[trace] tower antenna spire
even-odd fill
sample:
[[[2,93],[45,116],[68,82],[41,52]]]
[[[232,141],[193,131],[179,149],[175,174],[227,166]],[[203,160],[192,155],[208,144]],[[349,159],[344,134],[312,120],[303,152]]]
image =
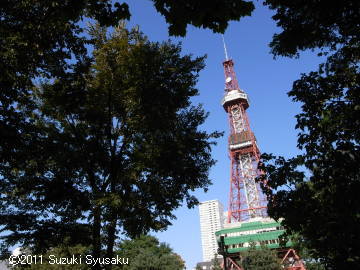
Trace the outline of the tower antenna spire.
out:
[[[225,42],[224,35],[222,35],[223,44],[224,48],[226,61],[230,58],[228,58],[227,50]]]

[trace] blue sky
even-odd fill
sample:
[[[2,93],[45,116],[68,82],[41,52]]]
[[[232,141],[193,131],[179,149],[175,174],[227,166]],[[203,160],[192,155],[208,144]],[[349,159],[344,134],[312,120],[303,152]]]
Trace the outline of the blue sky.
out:
[[[229,56],[235,61],[235,69],[240,87],[249,95],[251,103],[248,112],[251,127],[255,134],[261,151],[289,157],[300,153],[296,146],[297,132],[295,128],[296,121],[294,117],[300,110],[300,104],[293,103],[286,93],[291,89],[293,81],[299,78],[301,73],[305,73],[316,69],[321,60],[311,51],[302,53],[299,59],[293,59],[283,58],[273,59],[268,46],[274,33],[279,32],[275,22],[271,18],[272,12],[260,2],[255,2],[256,9],[251,17],[244,18],[239,22],[231,22],[225,34],[225,38]],[[198,56],[207,55],[206,67],[200,74],[198,85],[200,95],[193,99],[193,103],[202,103],[204,108],[211,113],[202,128],[210,132],[216,130],[225,131],[225,135],[221,138],[213,149],[212,156],[219,162],[211,169],[210,174],[213,184],[205,194],[202,190],[195,192],[200,201],[219,199],[227,209],[229,190],[229,183],[230,161],[228,157],[227,146],[228,126],[227,117],[220,103],[224,92],[224,74],[222,64],[224,53],[221,35],[212,32],[208,30],[188,26],[186,38],[169,38],[175,41],[181,41],[183,46],[183,53]],[[174,212],[177,218],[166,231],[154,234],[162,241],[167,242],[185,260],[188,269],[192,269],[202,258],[198,208],[190,209],[183,207]],[[151,41],[161,41],[169,39],[165,19],[158,14],[150,1],[128,1],[132,15],[129,25],[139,25],[141,31],[145,33]]]

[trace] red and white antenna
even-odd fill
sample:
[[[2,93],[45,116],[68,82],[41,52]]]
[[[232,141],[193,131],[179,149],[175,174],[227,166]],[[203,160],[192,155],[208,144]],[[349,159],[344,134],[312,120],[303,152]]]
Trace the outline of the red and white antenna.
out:
[[[228,57],[227,50],[225,42],[224,35],[222,35],[223,44],[225,53],[225,59],[228,60]]]

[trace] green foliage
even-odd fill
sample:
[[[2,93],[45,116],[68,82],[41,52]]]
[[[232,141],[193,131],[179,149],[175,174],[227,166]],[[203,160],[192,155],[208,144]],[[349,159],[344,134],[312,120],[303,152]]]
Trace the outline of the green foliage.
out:
[[[204,0],[190,1],[153,0],[155,8],[164,16],[169,26],[169,31],[170,35],[174,35],[185,36],[188,23],[197,27],[209,28],[215,32],[224,32],[228,25],[228,21],[233,20],[240,20],[241,17],[250,16],[254,9],[254,5],[252,1],[234,0],[222,0],[208,1]]]
[[[255,243],[250,243],[249,249],[241,253],[241,259],[240,266],[245,270],[280,270],[282,269],[279,258],[277,256],[276,251],[274,251],[265,246],[256,246]]]
[[[327,55],[327,61],[320,65],[318,71],[303,74],[300,79],[294,82],[292,90],[288,94],[293,100],[302,104],[302,112],[297,115],[298,147],[304,153],[291,159],[264,154],[260,166],[266,173],[263,178],[268,178],[267,185],[264,189],[269,201],[268,209],[270,216],[276,219],[284,218],[282,223],[285,227],[288,235],[299,234],[310,258],[323,262],[328,269],[349,269],[358,267],[360,263],[360,199],[358,192],[360,185],[360,143],[360,99],[359,82],[360,36],[358,24],[359,20],[359,1],[330,2],[326,1],[296,1],[291,3],[287,1],[270,0],[266,2],[276,13],[273,17],[284,30],[275,36],[271,44],[274,55],[294,56],[301,50],[318,47],[321,51],[320,55]]]
[[[60,245],[60,246],[52,248],[49,251],[42,255],[37,255],[32,257],[35,258],[36,256],[36,262],[34,261],[30,264],[25,264],[23,265],[19,264],[14,267],[14,269],[44,270],[85,270],[89,269],[91,264],[85,264],[85,257],[89,252],[89,248],[79,245],[74,246]],[[62,263],[62,258],[66,258],[66,263]]]
[[[1,72],[0,81],[1,88],[0,95],[0,110],[1,166],[9,166],[15,168],[23,166],[27,156],[17,155],[17,148],[29,148],[29,143],[36,139],[36,129],[32,124],[31,111],[35,108],[29,98],[32,94],[35,78],[60,76],[72,67],[67,63],[74,55],[77,60],[86,56],[85,40],[81,36],[82,28],[78,25],[83,16],[97,20],[103,25],[115,25],[120,18],[130,18],[126,5],[115,4],[115,9],[111,8],[111,1],[86,0],[78,1],[61,1],[51,0],[47,1],[5,0],[0,3],[1,18],[0,23],[0,68]],[[26,112],[21,111],[16,107],[20,104],[26,105]],[[27,149],[29,153],[33,149]]]
[[[45,173],[45,163],[47,159],[47,151],[57,151],[53,149],[47,149],[42,140],[46,133],[39,126],[35,125],[37,105],[33,98],[35,86],[41,78],[50,78],[61,77],[76,66],[68,63],[72,57],[74,62],[79,61],[86,61],[85,39],[81,37],[82,30],[79,23],[83,16],[97,20],[104,25],[113,25],[120,18],[129,17],[125,6],[117,5],[116,11],[109,8],[110,1],[85,0],[81,1],[47,1],[3,0],[0,5],[0,34],[1,38],[0,47],[0,83],[1,87],[0,96],[0,211],[0,231],[16,231],[16,236],[8,236],[6,245],[14,245],[21,237],[29,238],[34,237],[39,240],[39,246],[48,246],[48,242],[54,242],[58,244],[59,237],[63,238],[69,236],[77,242],[89,233],[87,226],[73,223],[79,215],[75,214],[74,219],[69,218],[63,221],[63,226],[50,221],[37,222],[37,213],[41,212],[43,216],[49,215],[48,210],[40,206],[46,202],[42,198],[42,193],[47,191],[37,189],[37,203],[27,205],[27,200],[34,200],[31,191],[38,188],[31,181],[32,177],[40,180],[39,175]],[[66,208],[68,204],[79,203],[78,209],[82,207],[82,196],[68,201],[63,201],[60,207],[49,204],[51,208]],[[52,193],[69,192],[69,184],[63,186],[54,184],[48,187]],[[33,223],[33,227],[27,227],[28,223]],[[36,172],[43,166],[43,171]],[[69,217],[74,213],[69,210]],[[54,191],[55,186],[58,190]]]
[[[293,248],[296,250],[298,257],[299,255],[301,259],[304,263],[307,270],[324,270],[326,269],[324,265],[321,260],[317,259],[314,259],[312,255],[315,252],[310,250],[307,244],[307,241],[302,237],[298,235],[293,235],[291,238],[291,242],[293,243]]]
[[[213,268],[211,269],[216,270],[222,270],[222,268],[217,254],[215,254],[215,256],[213,260],[212,261],[212,266]]]
[[[330,2],[325,0],[314,1],[302,0],[293,1],[279,0],[266,0],[264,4],[268,6],[275,11],[275,15],[272,17],[283,31],[274,35],[272,42],[270,44],[274,55],[289,56],[296,56],[300,50],[317,48],[324,49],[328,48],[335,49],[339,48],[338,45],[354,45],[358,44],[360,32],[359,27],[360,2],[355,0],[335,1]]]
[[[208,170],[214,163],[210,153],[213,138],[220,137],[218,132],[209,134],[198,129],[208,116],[200,106],[192,106],[189,99],[198,93],[195,87],[199,71],[204,67],[203,58],[193,59],[189,56],[180,56],[181,47],[167,42],[161,44],[149,42],[138,30],[129,31],[119,26],[109,38],[102,28],[96,26],[91,29],[94,47],[94,60],[77,63],[73,70],[60,78],[43,83],[41,87],[34,90],[37,110],[33,112],[34,125],[38,131],[32,159],[27,161],[26,166],[16,170],[10,166],[3,170],[1,186],[3,190],[1,224],[8,234],[3,236],[5,247],[20,241],[37,253],[41,253],[62,242],[65,237],[71,239],[70,245],[92,245],[93,256],[97,258],[101,256],[111,257],[118,230],[133,237],[152,230],[164,230],[175,217],[171,212],[185,202],[192,208],[198,201],[190,192],[198,188],[206,189],[209,184]],[[100,247],[106,247],[103,255]]]
[[[116,270],[181,270],[185,268],[185,263],[179,255],[173,252],[171,248],[165,243],[160,243],[154,236],[142,235],[132,240],[123,240],[115,249],[114,258],[118,258],[119,262],[113,264],[111,269]],[[40,255],[37,255],[37,264],[33,263],[28,265],[18,265],[13,269],[34,269],[41,270],[45,269],[58,270],[82,270],[91,269],[93,262],[90,249],[81,245],[71,246],[64,244],[57,247],[53,248],[41,256],[42,259],[40,260]],[[66,258],[66,264],[61,264],[61,258]],[[105,262],[102,267],[107,266]]]
[[[155,237],[146,235],[142,235],[132,240],[125,240],[120,243],[118,251],[115,253],[118,255],[125,258],[129,258],[129,264],[124,266],[120,269],[129,270],[180,270],[185,268],[184,262],[179,255],[173,252],[171,248],[165,243],[160,243]]]

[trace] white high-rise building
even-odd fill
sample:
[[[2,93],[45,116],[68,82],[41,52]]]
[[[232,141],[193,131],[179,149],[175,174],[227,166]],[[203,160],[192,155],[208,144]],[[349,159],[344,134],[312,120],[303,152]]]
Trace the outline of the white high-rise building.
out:
[[[223,213],[224,213],[223,209],[223,205],[217,200],[212,200],[208,201],[202,202],[199,205],[201,238],[203,254],[203,261],[210,261],[214,258],[218,248],[215,232],[221,230],[223,227],[224,220]]]

